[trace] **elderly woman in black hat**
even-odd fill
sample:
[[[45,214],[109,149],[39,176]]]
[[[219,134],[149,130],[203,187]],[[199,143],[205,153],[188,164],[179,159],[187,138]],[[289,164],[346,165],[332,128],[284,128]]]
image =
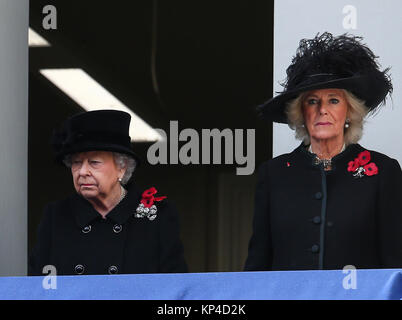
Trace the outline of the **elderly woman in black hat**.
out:
[[[175,208],[165,198],[156,195],[157,191],[154,187],[140,192],[130,178],[139,160],[132,151],[129,133],[130,115],[124,112],[109,110],[100,110],[81,113],[70,118],[66,121],[62,130],[54,135],[54,147],[56,154],[56,160],[70,168],[76,193],[61,201],[51,203],[45,208],[43,217],[38,229],[37,243],[29,259],[29,275],[42,275],[43,268],[47,265],[55,266],[58,275],[94,274],[187,272],[187,268],[183,255],[183,247],[179,237],[178,215]]]
[[[361,136],[364,120],[368,113],[374,112],[392,90],[388,69],[381,71],[371,50],[361,42],[361,38],[346,34],[336,37],[327,32],[312,39],[305,39],[300,42],[300,46],[287,71],[287,79],[284,91],[259,107],[263,116],[272,121],[288,124],[302,142],[294,151],[277,157],[261,165],[256,190],[253,229],[245,270],[249,271],[264,270],[341,269],[349,265],[359,268],[402,268],[402,175],[400,166],[396,160],[378,152],[368,150],[357,143]]]

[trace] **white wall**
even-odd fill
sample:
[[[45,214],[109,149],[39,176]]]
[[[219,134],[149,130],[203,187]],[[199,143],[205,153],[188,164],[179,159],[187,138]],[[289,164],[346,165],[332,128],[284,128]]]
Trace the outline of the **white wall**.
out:
[[[324,1],[320,0],[276,0],[275,5],[274,38],[274,92],[284,90],[278,83],[285,79],[285,71],[297,49],[300,39],[305,38],[312,38],[319,32],[329,31],[337,36],[346,32],[364,37],[364,41],[379,58],[382,69],[391,66],[391,73],[394,87],[393,100],[388,100],[386,105],[373,117],[369,117],[365,127],[363,138],[358,142],[367,149],[376,150],[396,159],[402,164],[402,44],[402,1],[398,0],[351,0],[347,1],[339,0]],[[294,132],[286,125],[274,124],[273,141],[273,157],[291,151],[301,143],[294,138]],[[350,19],[350,11],[343,13],[344,8],[349,5],[353,6],[356,11],[355,29]]]
[[[26,275],[27,253],[27,144],[28,120],[28,29],[29,5],[28,0],[0,0],[0,276]]]

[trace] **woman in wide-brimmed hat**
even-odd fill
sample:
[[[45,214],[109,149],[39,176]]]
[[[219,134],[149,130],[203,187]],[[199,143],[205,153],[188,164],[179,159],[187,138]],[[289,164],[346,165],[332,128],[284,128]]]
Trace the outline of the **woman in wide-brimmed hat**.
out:
[[[302,40],[296,54],[287,70],[287,78],[282,92],[257,108],[265,118],[275,122],[286,123],[295,131],[296,137],[303,142],[293,151],[261,164],[256,191],[253,229],[245,270],[339,269],[350,264],[358,268],[402,268],[402,173],[398,162],[381,153],[366,149],[357,143],[361,137],[364,121],[367,115],[378,110],[393,89],[387,69],[381,71],[372,51],[362,43],[362,38],[349,35],[334,36],[328,32],[311,39]]]
[[[164,198],[156,195],[157,191],[154,187],[140,192],[132,180],[132,174],[138,162],[138,158],[132,150],[129,134],[130,115],[124,112],[111,110],[101,110],[81,113],[68,119],[61,130],[54,134],[53,143],[56,159],[71,169],[73,184],[76,192],[68,198],[47,205],[38,229],[37,242],[29,260],[29,275],[43,275],[43,268],[47,265],[53,265],[58,275],[91,274],[143,273],[187,272],[187,268],[183,255],[183,248],[179,236],[178,215],[174,206]]]

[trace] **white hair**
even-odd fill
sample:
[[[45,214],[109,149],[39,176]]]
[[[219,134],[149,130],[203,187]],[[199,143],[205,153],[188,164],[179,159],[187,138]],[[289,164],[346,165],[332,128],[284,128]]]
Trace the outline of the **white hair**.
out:
[[[113,152],[114,160],[117,166],[121,169],[126,169],[123,177],[121,183],[123,185],[127,184],[127,183],[130,179],[137,165],[137,163],[135,159],[129,155],[116,152]]]

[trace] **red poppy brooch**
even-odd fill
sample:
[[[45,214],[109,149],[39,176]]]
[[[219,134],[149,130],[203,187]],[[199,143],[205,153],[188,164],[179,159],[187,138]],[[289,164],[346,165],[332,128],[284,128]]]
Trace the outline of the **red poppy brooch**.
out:
[[[356,177],[362,178],[364,175],[371,176],[378,174],[378,168],[374,162],[370,163],[371,157],[371,155],[369,151],[366,150],[360,153],[359,153],[358,157],[348,163],[348,168],[346,169],[350,172],[354,172],[353,176]]]
[[[155,204],[153,203],[161,201],[168,197],[164,196],[158,197],[154,197],[154,196],[157,192],[157,190],[153,187],[151,187],[151,188],[144,191],[142,195],[139,206],[138,206],[134,215],[137,218],[142,218],[147,217],[150,221],[154,220],[157,216],[157,208]]]

